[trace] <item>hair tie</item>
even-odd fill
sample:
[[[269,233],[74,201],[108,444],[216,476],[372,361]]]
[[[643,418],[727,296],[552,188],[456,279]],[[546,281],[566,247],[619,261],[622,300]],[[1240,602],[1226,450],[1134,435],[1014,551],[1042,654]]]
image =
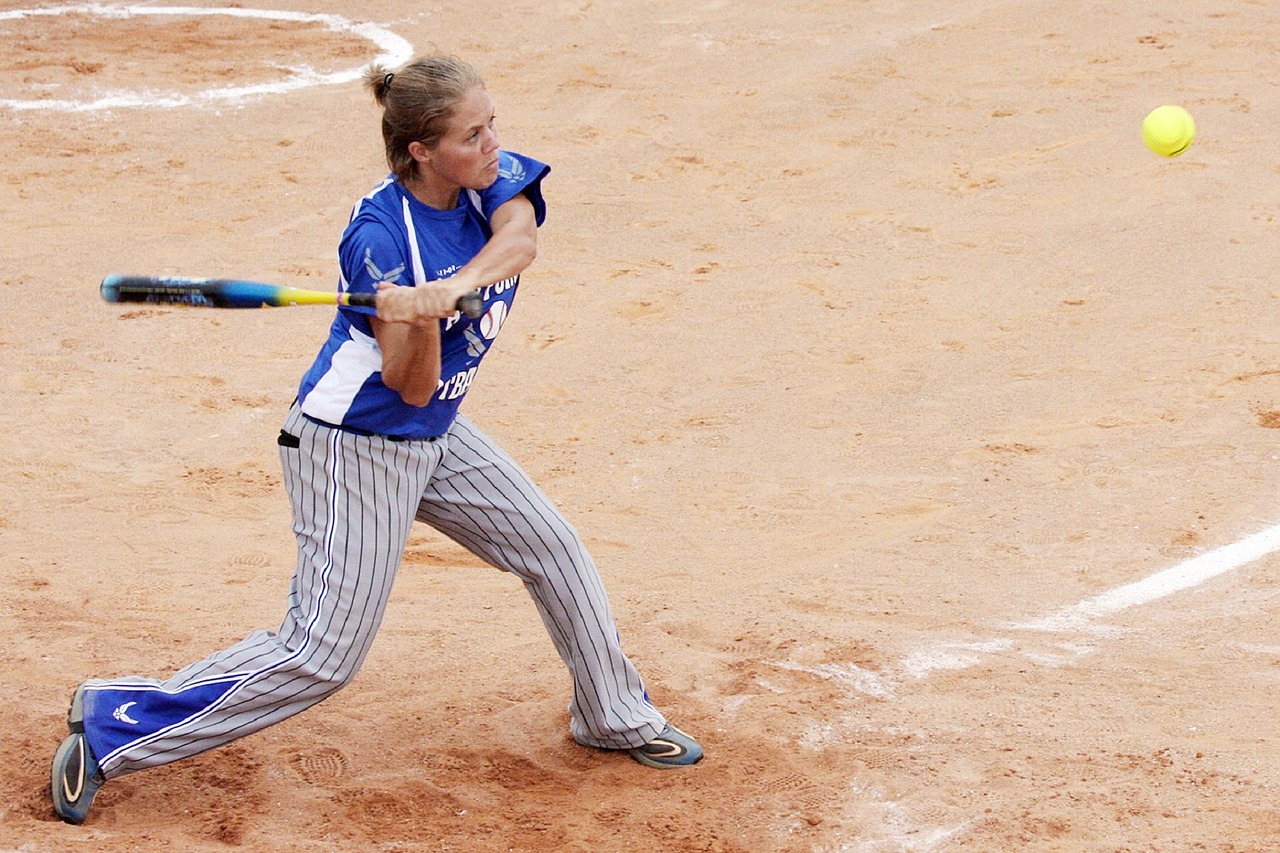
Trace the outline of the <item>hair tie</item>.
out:
[[[389,88],[395,75],[394,72],[388,72],[384,77],[383,83],[385,88]]]

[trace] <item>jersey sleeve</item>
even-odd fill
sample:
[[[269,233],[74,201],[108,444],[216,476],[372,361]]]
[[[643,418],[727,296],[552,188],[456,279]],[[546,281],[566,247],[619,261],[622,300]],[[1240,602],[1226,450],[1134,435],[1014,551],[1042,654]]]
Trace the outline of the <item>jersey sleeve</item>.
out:
[[[396,234],[383,222],[372,216],[359,215],[353,219],[344,233],[339,246],[339,262],[345,293],[376,293],[380,281],[400,285],[409,285],[413,283],[406,251]],[[367,316],[376,316],[376,308],[345,306],[339,310]]]
[[[545,220],[546,206],[541,190],[541,182],[551,169],[548,165],[532,158],[505,150],[500,152],[499,175],[494,184],[479,193],[481,201],[481,210],[487,221],[502,204],[522,193],[527,196],[534,206],[537,225],[541,226]]]

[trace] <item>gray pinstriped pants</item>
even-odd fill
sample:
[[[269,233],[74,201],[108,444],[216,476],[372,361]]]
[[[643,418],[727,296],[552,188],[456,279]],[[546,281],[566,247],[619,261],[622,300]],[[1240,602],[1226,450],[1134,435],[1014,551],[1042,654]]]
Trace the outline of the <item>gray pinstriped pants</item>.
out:
[[[414,519],[428,523],[492,565],[518,576],[529,591],[558,653],[572,674],[571,733],[580,744],[605,748],[628,748],[648,742],[664,728],[665,718],[649,703],[642,680],[622,650],[599,573],[577,534],[518,465],[464,417],[459,417],[446,436],[434,441],[398,441],[358,435],[315,424],[302,416],[294,405],[283,430],[298,439],[299,448],[281,446],[281,457],[300,552],[280,632],[257,631],[239,643],[183,669],[165,682],[141,678],[99,679],[86,683],[86,729],[107,778],[164,764],[219,746],[297,714],[348,684],[358,671],[375,638]],[[137,731],[107,736],[111,706],[133,698],[129,713],[145,721]],[[102,719],[104,732],[94,737],[95,721]]]

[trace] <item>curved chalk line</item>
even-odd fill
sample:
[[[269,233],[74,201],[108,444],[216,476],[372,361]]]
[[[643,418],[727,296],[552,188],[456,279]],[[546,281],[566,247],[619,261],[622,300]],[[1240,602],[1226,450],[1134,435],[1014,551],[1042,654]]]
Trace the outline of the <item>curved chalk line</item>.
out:
[[[412,58],[413,47],[407,40],[376,24],[354,22],[338,15],[261,9],[164,6],[112,6],[92,3],[0,12],[0,21],[71,14],[84,14],[101,18],[127,18],[135,16],[224,16],[264,20],[277,20],[322,25],[331,32],[351,33],[372,42],[382,51],[373,61],[395,67]],[[0,106],[15,110],[55,110],[77,112],[142,107],[174,108],[199,104],[234,102],[257,96],[284,93],[307,87],[340,84],[359,79],[367,65],[330,73],[320,73],[307,64],[280,67],[290,73],[284,80],[250,85],[214,88],[192,94],[145,92],[119,92],[88,100],[64,99],[0,99]]]

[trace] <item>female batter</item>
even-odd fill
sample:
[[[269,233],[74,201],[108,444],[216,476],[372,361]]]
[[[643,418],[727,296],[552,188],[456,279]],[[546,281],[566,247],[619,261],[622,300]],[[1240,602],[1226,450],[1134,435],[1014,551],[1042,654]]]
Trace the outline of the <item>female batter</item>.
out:
[[[295,715],[348,684],[361,666],[378,629],[413,521],[423,521],[526,584],[558,653],[572,674],[571,734],[581,745],[626,751],[642,764],[662,768],[692,765],[703,756],[698,743],[673,726],[650,704],[642,680],[622,650],[599,573],[577,534],[521,468],[457,409],[512,306],[520,275],[536,256],[536,231],[546,215],[540,183],[550,169],[534,159],[499,149],[492,102],[475,70],[456,58],[431,55],[391,73],[372,67],[364,80],[383,110],[382,129],[391,174],[357,203],[339,246],[341,289],[379,293],[376,314],[368,309],[341,308],[284,424],[278,443],[298,546],[298,559],[280,632],[259,631],[164,680],[136,677],[89,680],[76,687],[69,712],[70,732],[54,755],[51,778],[54,811],[66,821],[81,823],[105,780],[203,752]],[[483,296],[484,316],[470,319],[455,310],[459,297],[477,288]]]

